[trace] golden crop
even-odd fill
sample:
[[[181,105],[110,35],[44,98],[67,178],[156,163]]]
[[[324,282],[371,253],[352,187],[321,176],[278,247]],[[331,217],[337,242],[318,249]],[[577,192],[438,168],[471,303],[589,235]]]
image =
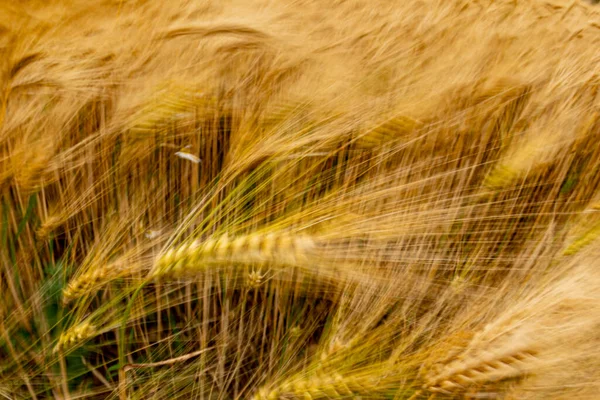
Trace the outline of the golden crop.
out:
[[[12,399],[422,399],[597,399],[600,383],[600,8],[582,1],[540,0],[422,0],[418,1],[342,0],[0,0],[0,397]]]

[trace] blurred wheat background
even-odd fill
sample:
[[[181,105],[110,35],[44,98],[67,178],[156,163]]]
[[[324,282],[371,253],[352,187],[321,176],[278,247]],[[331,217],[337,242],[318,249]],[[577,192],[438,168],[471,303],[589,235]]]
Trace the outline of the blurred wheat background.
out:
[[[600,8],[583,1],[537,0],[432,0],[410,1],[358,0],[167,0],[1,0],[0,5],[0,399],[406,399],[599,399],[600,391]]]

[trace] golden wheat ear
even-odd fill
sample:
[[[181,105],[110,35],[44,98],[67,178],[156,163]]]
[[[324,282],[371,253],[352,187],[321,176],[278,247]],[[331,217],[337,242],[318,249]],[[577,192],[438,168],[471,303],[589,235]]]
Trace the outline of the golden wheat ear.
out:
[[[479,330],[462,348],[455,348],[439,361],[423,364],[420,374],[424,382],[423,389],[430,392],[458,396],[485,386],[497,393],[505,393],[511,384],[518,385],[529,377],[556,367],[560,362],[577,359],[589,340],[595,340],[597,336],[596,330],[600,323],[598,273],[583,267],[561,270],[562,276],[555,273],[537,282],[537,286],[527,293],[516,293],[520,298],[515,301],[507,300],[505,311]],[[567,350],[563,346],[569,340],[572,344]],[[563,354],[557,351],[561,346]],[[451,348],[446,341],[446,348]]]
[[[89,293],[93,287],[106,279],[108,275],[102,267],[91,271],[69,282],[67,286],[63,291],[63,303],[68,303],[72,300],[81,296],[86,293]]]
[[[419,373],[423,380],[422,390],[446,395],[459,396],[475,388],[486,386],[493,386],[497,392],[501,392],[504,382],[523,378],[534,369],[537,361],[538,347],[527,331],[512,330],[508,328],[506,323],[488,325],[469,340],[462,349],[448,345],[449,351],[442,359],[431,364],[424,364]],[[451,337],[451,341],[456,341]]]
[[[91,293],[113,280],[130,276],[136,271],[116,268],[100,266],[102,267],[97,267],[70,281],[65,289],[63,289],[63,302],[66,304],[75,299]]]
[[[370,149],[398,140],[405,138],[415,131],[421,128],[423,125],[420,121],[406,116],[397,116],[381,124],[361,135],[356,140],[356,146],[360,148]]]
[[[378,384],[381,379],[377,375],[343,376],[338,373],[319,373],[304,379],[298,379],[287,381],[277,387],[272,389],[262,388],[254,395],[253,400],[272,400],[285,398],[304,399],[325,399],[348,398],[354,398],[362,396],[368,396],[364,398],[376,398],[378,392],[381,392],[381,388]]]
[[[578,236],[564,249],[563,254],[567,256],[571,256],[578,253],[584,249],[600,239],[600,220],[598,220],[589,228],[583,233]]]
[[[86,340],[96,335],[96,330],[94,326],[87,322],[84,322],[69,329],[61,334],[57,343],[54,349],[55,353],[78,343]]]
[[[307,105],[298,100],[291,100],[275,104],[268,108],[262,121],[265,128],[270,129],[274,127],[285,123],[293,119],[306,112]]]
[[[466,355],[438,369],[433,369],[424,374],[425,383],[422,388],[434,393],[454,394],[464,392],[473,387],[491,384],[517,378],[521,378],[533,369],[537,352],[530,344],[511,343],[513,344],[487,350],[482,349],[467,356]]]
[[[214,105],[214,99],[198,90],[178,86],[168,85],[163,88],[158,88],[156,95],[147,101],[140,111],[135,114],[128,127],[133,134],[143,134],[150,133],[163,128],[171,122],[181,118],[194,112],[197,108],[201,106],[205,107]]]
[[[316,245],[313,237],[308,235],[294,235],[283,232],[275,232],[264,234],[253,234],[243,235],[231,238],[226,234],[204,240],[191,240],[180,246],[168,250],[158,257],[155,266],[150,273],[150,277],[154,278],[167,275],[174,277],[180,276],[190,272],[203,272],[211,265],[228,265],[232,263],[247,264],[298,265],[305,265],[314,255]]]

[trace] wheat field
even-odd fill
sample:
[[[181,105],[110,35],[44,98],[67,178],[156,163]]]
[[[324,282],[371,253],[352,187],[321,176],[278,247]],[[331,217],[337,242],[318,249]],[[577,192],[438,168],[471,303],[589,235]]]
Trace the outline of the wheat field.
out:
[[[600,387],[600,7],[583,1],[539,0],[200,0],[0,0],[0,399],[196,399],[209,400],[342,399],[437,400],[444,399],[599,399]]]

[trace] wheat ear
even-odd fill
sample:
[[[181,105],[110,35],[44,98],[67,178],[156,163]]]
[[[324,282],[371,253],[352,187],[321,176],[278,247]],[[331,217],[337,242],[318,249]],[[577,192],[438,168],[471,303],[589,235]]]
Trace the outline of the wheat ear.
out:
[[[596,223],[594,226],[589,229],[582,235],[575,240],[570,244],[567,247],[563,252],[563,255],[572,255],[577,253],[595,241],[600,238],[600,223]]]
[[[90,338],[94,336],[96,332],[95,327],[88,322],[84,322],[63,332],[60,336],[57,344],[54,349],[54,352],[60,351],[68,346],[71,346],[78,342],[80,342]]]
[[[104,283],[110,280],[126,276],[127,272],[121,269],[117,270],[102,267],[93,269],[70,281],[66,288],[63,291],[63,301],[67,303],[74,299],[91,292],[94,287],[100,286]]]
[[[154,131],[158,128],[162,127],[186,114],[195,110],[198,106],[203,105],[212,104],[212,99],[208,98],[192,89],[177,87],[168,87],[152,100],[148,101],[146,105],[135,116],[129,127],[133,133],[140,134]]]
[[[518,380],[551,367],[556,361],[556,349],[566,342],[581,343],[596,335],[597,319],[589,317],[597,315],[598,277],[594,270],[587,270],[588,266],[582,266],[545,277],[546,285],[542,281],[537,284],[543,289],[527,293],[481,330],[463,347],[432,367],[423,366],[420,374],[424,380],[423,389],[436,393],[456,395],[491,383],[500,391],[507,390],[501,385],[508,380]],[[562,353],[561,361],[570,358]],[[581,350],[574,347],[570,350],[576,353]]]
[[[356,143],[359,148],[373,148],[395,140],[401,139],[406,136],[422,127],[422,123],[416,120],[406,116],[397,116],[377,126],[371,130],[357,138]]]
[[[524,376],[536,360],[537,351],[527,342],[507,343],[503,346],[486,349],[478,349],[461,354],[457,359],[441,367],[435,368],[424,374],[425,382],[423,388],[432,392],[451,394],[463,392],[472,387]]]
[[[368,375],[357,377],[345,377],[338,373],[330,374],[317,374],[309,378],[285,382],[276,388],[272,389],[263,388],[251,399],[256,400],[274,400],[282,398],[300,398],[310,400],[336,398],[340,398],[349,396],[372,395],[381,390],[378,384],[378,377],[374,375]]]
[[[197,240],[190,241],[176,248],[169,249],[159,257],[150,275],[154,277],[166,275],[176,276],[186,271],[195,271],[202,270],[206,265],[235,263],[250,264],[260,264],[264,263],[290,265],[299,265],[308,262],[314,253],[315,241],[311,236],[303,235],[293,235],[285,233],[270,233],[268,234],[255,234],[243,235],[231,238],[226,234],[208,239],[203,241]]]

